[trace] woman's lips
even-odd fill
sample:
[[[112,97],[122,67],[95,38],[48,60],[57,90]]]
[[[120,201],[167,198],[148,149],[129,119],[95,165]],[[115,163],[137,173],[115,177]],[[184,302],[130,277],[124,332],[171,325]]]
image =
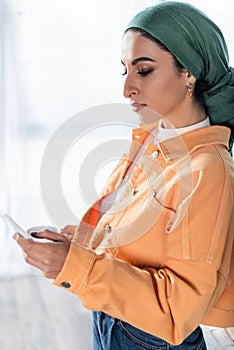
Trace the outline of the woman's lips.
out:
[[[132,103],[131,105],[134,112],[138,112],[143,108],[147,105],[146,104]]]

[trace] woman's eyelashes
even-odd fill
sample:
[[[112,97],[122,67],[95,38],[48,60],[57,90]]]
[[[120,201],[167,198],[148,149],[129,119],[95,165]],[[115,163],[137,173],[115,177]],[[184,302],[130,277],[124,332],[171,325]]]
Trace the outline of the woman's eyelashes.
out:
[[[150,68],[146,69],[140,69],[137,71],[137,75],[138,74],[144,77],[151,73],[152,71],[153,73],[153,68]],[[127,70],[122,73],[123,76],[127,74]]]
[[[137,75],[138,74],[144,77],[145,76],[146,76],[152,72],[154,70],[151,68],[147,69],[140,69],[137,71]]]

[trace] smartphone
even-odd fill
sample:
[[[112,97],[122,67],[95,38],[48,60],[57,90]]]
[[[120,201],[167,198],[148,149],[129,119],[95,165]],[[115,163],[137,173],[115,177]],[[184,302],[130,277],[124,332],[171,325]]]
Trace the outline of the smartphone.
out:
[[[33,239],[33,237],[28,234],[22,227],[13,220],[11,216],[7,214],[0,210],[0,216],[4,221],[5,222],[11,226],[12,228],[13,229],[18,232],[24,237],[28,239]]]
[[[16,222],[9,214],[7,214],[1,210],[0,211],[0,217],[8,224],[12,227],[12,229],[20,233],[23,237],[27,239],[31,239],[38,242],[44,243],[48,242],[52,242],[52,241],[47,239],[41,238],[43,239],[37,238],[32,236],[17,223]],[[31,229],[30,228],[31,233],[33,231],[39,231],[47,228],[53,231],[58,232],[60,231],[55,228],[44,226],[38,226]]]

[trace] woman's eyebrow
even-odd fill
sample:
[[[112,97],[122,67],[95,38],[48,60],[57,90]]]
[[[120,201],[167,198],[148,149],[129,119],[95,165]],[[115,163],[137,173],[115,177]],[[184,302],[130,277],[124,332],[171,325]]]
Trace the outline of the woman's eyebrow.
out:
[[[154,62],[156,61],[151,58],[147,57],[141,57],[134,59],[131,63],[134,67],[138,62],[147,61]],[[121,59],[121,63],[124,65],[125,65],[123,61]]]

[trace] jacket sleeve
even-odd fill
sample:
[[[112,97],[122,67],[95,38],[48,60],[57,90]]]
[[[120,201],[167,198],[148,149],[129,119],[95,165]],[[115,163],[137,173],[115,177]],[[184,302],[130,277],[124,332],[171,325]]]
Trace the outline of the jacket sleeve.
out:
[[[228,271],[228,260],[231,255],[230,245],[233,240],[232,234],[228,229],[233,209],[232,187],[230,179],[222,168],[211,181],[210,177],[214,170],[198,172],[196,181],[188,210],[184,218],[173,233],[168,236],[168,247],[160,267],[156,268],[134,266],[107,253],[98,255],[93,251],[73,242],[62,270],[54,282],[58,286],[63,286],[79,297],[85,307],[91,310],[99,310],[163,339],[172,344],[179,344],[200,324],[226,287]],[[188,253],[187,256],[181,256],[180,252],[186,243]],[[224,267],[223,263],[223,255],[226,260]]]

